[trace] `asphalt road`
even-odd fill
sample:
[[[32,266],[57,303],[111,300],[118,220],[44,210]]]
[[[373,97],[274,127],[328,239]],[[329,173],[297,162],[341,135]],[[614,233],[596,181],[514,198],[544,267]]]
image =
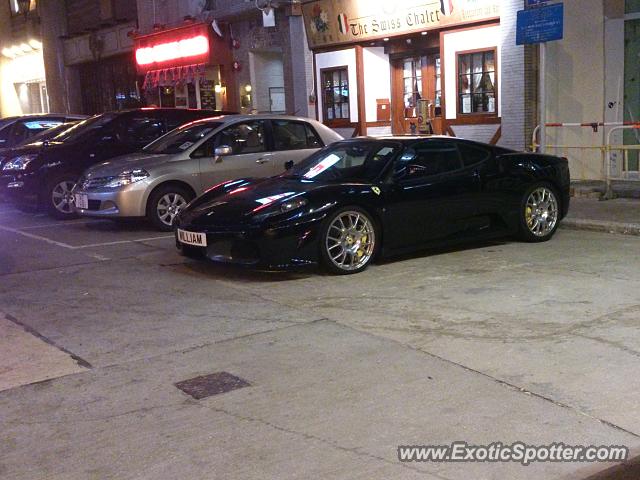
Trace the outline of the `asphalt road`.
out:
[[[172,237],[144,226],[83,219],[61,224],[41,215],[26,214],[0,206],[0,479],[310,479],[473,479],[587,478],[611,464],[561,463],[400,463],[397,454],[398,445],[446,445],[460,440],[473,444],[525,442],[534,445],[561,442],[568,445],[627,445],[635,456],[640,446],[640,330],[640,238],[561,229],[550,243],[533,245],[508,241],[431,251],[378,264],[357,276],[335,277],[316,272],[272,273],[236,269],[186,260],[176,254]],[[197,400],[175,387],[177,382],[224,371],[245,380],[250,386]]]

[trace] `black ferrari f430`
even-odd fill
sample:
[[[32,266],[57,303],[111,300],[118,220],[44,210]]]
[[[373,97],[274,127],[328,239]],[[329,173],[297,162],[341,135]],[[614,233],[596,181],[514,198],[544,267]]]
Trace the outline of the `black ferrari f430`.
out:
[[[449,136],[361,138],[342,141],[326,147],[279,176],[266,179],[241,179],[225,182],[212,188],[188,205],[176,218],[175,231],[177,246],[184,254],[218,261],[272,268],[321,263],[334,273],[345,274],[360,272],[375,258],[408,252],[436,244],[447,244],[473,238],[484,239],[513,235],[527,242],[549,241],[568,210],[570,177],[567,159],[555,156],[520,152]]]

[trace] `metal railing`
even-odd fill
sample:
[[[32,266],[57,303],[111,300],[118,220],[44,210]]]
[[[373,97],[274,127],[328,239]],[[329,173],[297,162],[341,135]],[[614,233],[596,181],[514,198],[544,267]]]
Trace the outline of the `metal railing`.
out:
[[[537,140],[541,125],[536,126],[533,131],[531,147],[532,151],[540,151],[540,147],[557,151],[585,150],[600,151],[602,164],[602,171],[604,175],[605,187],[604,199],[614,198],[612,187],[612,181],[621,180],[640,181],[640,171],[629,171],[629,151],[640,151],[640,144],[612,144],[613,133],[624,130],[640,130],[640,122],[596,122],[570,123],[546,123],[544,128],[591,128],[594,133],[598,133],[600,127],[608,128],[604,143],[597,145],[546,144],[541,146]],[[622,152],[622,166],[618,162],[618,157],[615,152]]]

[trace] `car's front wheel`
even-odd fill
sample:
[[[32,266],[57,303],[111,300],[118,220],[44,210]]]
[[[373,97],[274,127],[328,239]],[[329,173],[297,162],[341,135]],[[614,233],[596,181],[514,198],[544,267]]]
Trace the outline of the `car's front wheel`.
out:
[[[368,266],[374,257],[377,250],[377,241],[378,237],[376,225],[374,221],[368,213],[358,207],[349,207],[340,210],[328,218],[323,225],[321,244],[321,256],[323,264],[329,271],[339,274],[351,274],[360,272]]]
[[[558,227],[560,216],[560,205],[555,189],[549,184],[545,182],[541,182],[530,187],[523,196],[520,208],[520,236],[522,240],[530,242],[541,242],[549,240],[554,234]]]
[[[173,221],[178,214],[194,197],[193,193],[180,185],[171,185],[162,186],[153,191],[149,198],[147,205],[147,219],[158,229],[164,231],[168,231],[172,230]]]
[[[51,179],[47,184],[45,189],[43,202],[46,210],[49,215],[55,218],[63,220],[77,217],[74,206],[74,196],[72,192],[78,179],[76,175],[70,174],[62,174]]]

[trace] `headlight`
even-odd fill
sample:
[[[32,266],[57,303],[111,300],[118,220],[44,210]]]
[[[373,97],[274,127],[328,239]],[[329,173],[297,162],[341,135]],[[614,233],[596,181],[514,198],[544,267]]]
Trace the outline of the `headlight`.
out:
[[[144,180],[145,178],[149,177],[149,173],[143,169],[134,169],[132,170],[128,170],[121,173],[117,176],[113,178],[104,185],[104,187],[109,188],[117,188],[121,187]]]
[[[281,211],[284,213],[291,211],[304,206],[308,203],[306,199],[302,198],[294,198],[294,199],[287,201],[283,202],[281,205]]]
[[[29,155],[24,155],[18,156],[10,160],[2,166],[3,171],[16,170],[24,171],[31,162],[37,158],[38,154],[31,154]]]

